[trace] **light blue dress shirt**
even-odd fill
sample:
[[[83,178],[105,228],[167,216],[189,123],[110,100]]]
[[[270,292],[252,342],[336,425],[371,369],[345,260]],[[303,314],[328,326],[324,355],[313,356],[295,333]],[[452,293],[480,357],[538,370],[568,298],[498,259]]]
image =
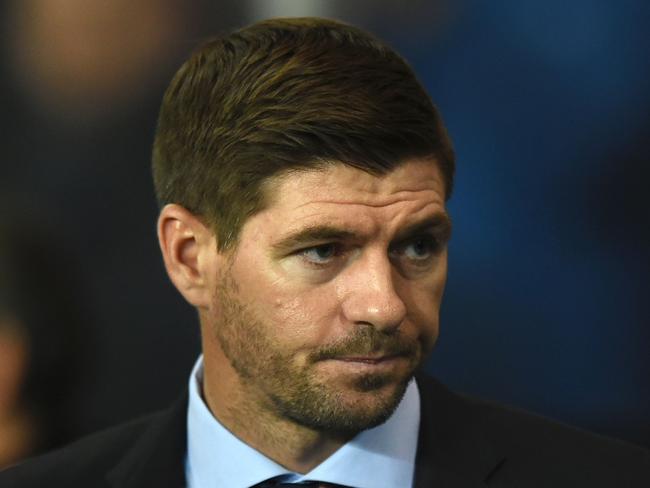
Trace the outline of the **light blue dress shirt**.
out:
[[[203,400],[201,390],[203,367],[201,356],[193,368],[189,384],[189,402],[187,420],[188,449],[186,460],[186,477],[189,488],[247,488],[273,477],[284,475],[283,482],[297,482],[315,480],[359,488],[412,488],[420,418],[420,402],[416,381],[411,381],[401,402],[395,412],[384,424],[360,433],[307,474],[303,475],[291,472],[240,440],[224,427],[212,414]]]

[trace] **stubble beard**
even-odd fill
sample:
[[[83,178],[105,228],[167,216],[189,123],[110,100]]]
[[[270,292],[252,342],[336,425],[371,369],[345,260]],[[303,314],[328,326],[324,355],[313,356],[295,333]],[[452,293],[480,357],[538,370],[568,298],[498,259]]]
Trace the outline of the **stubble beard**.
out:
[[[294,363],[292,354],[285,351],[266,331],[270,330],[251,308],[239,299],[239,287],[228,271],[222,278],[214,296],[221,312],[219,317],[213,317],[215,335],[226,357],[248,390],[262,394],[257,397],[262,407],[279,417],[319,432],[326,432],[347,437],[381,424],[387,420],[398,406],[413,375],[421,360],[421,349],[418,343],[405,338],[398,332],[388,335],[378,331],[371,326],[356,329],[351,336],[313,351],[304,367],[299,368]],[[365,374],[357,376],[352,384],[344,390],[328,383],[326,378],[318,378],[312,366],[321,361],[347,355],[365,355],[377,351],[394,354],[400,354],[409,359],[409,373],[398,379],[390,374]],[[358,400],[349,400],[350,388]]]

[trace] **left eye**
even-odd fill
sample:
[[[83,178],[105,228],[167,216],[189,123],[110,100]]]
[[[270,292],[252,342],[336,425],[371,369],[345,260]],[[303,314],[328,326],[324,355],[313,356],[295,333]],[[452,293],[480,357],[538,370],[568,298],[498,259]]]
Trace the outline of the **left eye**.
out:
[[[403,244],[401,252],[405,257],[413,261],[424,261],[430,258],[435,251],[435,243],[433,239],[428,237],[422,237]]]
[[[301,255],[308,261],[315,264],[325,264],[332,260],[336,256],[337,250],[336,245],[332,244],[325,244],[316,246],[302,250]]]

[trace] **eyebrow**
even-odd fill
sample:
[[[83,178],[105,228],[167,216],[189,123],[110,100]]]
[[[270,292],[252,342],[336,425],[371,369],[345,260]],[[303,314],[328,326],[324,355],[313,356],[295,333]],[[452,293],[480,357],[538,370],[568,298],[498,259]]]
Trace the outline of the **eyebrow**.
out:
[[[317,242],[350,240],[359,238],[358,234],[341,228],[328,225],[313,225],[302,229],[285,237],[272,245],[275,254],[281,254]],[[441,212],[423,221],[415,223],[406,227],[398,232],[394,240],[398,242],[422,233],[434,231],[439,239],[443,241],[448,241],[451,234],[451,220],[448,214]]]
[[[446,212],[440,212],[423,221],[408,226],[398,232],[394,240],[398,242],[423,233],[430,232],[434,232],[439,240],[446,242],[451,238],[452,224],[451,219]]]
[[[311,243],[322,241],[344,240],[358,237],[354,233],[343,229],[327,225],[312,225],[304,228],[288,236],[273,244],[272,247],[276,253],[283,253]]]

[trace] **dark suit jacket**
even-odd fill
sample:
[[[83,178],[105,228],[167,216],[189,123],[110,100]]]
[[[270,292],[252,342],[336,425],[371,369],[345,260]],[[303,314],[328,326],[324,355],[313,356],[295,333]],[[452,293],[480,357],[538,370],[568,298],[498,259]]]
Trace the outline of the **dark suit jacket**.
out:
[[[596,436],[526,413],[455,394],[433,379],[418,376],[422,410],[415,479],[415,488],[469,488],[486,487],[549,488],[650,487],[650,452],[625,443]],[[181,487],[185,485],[184,464],[186,448],[186,414],[187,396],[167,410],[83,439],[67,447],[24,463],[0,474],[0,488],[102,487],[147,488]]]

